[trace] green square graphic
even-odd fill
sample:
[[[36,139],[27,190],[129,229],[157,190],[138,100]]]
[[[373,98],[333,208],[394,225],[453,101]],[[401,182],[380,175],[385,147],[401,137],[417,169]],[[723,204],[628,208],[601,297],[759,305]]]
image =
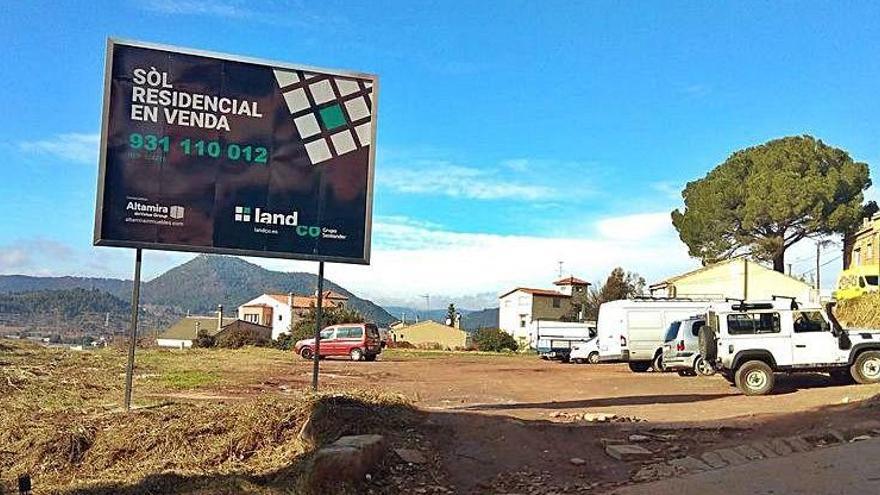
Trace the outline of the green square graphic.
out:
[[[321,109],[319,113],[326,129],[328,130],[332,130],[347,124],[341,108],[339,104],[336,104],[329,107]]]

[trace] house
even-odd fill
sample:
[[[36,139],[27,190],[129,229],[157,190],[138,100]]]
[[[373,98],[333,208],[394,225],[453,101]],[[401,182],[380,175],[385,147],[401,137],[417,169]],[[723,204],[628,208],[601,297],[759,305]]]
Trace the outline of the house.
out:
[[[233,318],[214,316],[189,316],[181,319],[156,337],[158,347],[183,348],[188,348],[192,346],[193,342],[202,331],[211,336],[219,339],[225,332],[243,330],[263,335],[268,339],[271,335],[271,328],[253,323]]]
[[[468,333],[456,327],[449,326],[430,320],[425,320],[420,322],[397,327],[389,332],[394,342],[406,342],[418,347],[423,347],[436,345],[444,349],[450,350],[467,348],[470,343],[470,337]]]
[[[869,218],[864,219],[858,229],[844,236],[843,263],[844,270],[860,266],[872,265],[877,266],[880,259],[880,212]]]
[[[535,347],[536,323],[541,320],[559,321],[577,310],[573,308],[572,301],[573,296],[579,296],[585,294],[590,284],[580,279],[572,276],[553,282],[558,288],[554,290],[520,287],[508,291],[499,296],[499,324],[500,328],[513,336],[521,346]]]
[[[651,285],[649,289],[651,297],[666,297],[714,299],[720,300],[727,298],[756,300],[761,299],[770,299],[774,296],[794,297],[803,302],[818,302],[818,295],[811,285],[788,275],[773,270],[759,263],[742,258],[734,258],[671,277]]]
[[[274,293],[262,295],[245,303],[238,308],[238,319],[272,328],[272,339],[277,339],[280,334],[289,332],[291,326],[304,316],[313,308],[317,306],[317,296],[302,296],[291,293],[285,294]],[[333,308],[343,306],[349,301],[347,297],[333,291],[324,291],[323,308]]]

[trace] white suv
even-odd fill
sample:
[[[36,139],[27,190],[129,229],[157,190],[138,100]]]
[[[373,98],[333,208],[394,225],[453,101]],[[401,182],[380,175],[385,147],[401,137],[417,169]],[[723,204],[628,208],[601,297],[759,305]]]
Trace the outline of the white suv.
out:
[[[817,305],[799,305],[796,301],[778,299],[768,302],[734,302],[716,303],[711,306],[707,315],[707,325],[699,331],[699,351],[709,363],[714,363],[716,368],[747,395],[763,395],[771,392],[774,385],[774,372],[828,372],[837,382],[880,383],[880,329],[842,329],[831,311],[831,304],[824,309]]]

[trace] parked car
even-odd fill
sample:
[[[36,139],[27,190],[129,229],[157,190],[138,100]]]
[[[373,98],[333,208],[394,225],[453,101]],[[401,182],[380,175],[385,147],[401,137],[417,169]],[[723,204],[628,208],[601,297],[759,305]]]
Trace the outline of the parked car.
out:
[[[707,315],[707,324],[700,330],[699,343],[700,352],[729,381],[733,383],[746,395],[762,395],[770,393],[774,388],[776,372],[827,372],[835,382],[865,384],[880,383],[880,329],[863,328],[843,329],[835,317],[830,304],[824,308],[818,306],[778,300],[770,301],[716,303],[712,305]]]
[[[536,350],[543,359],[559,360],[565,363],[569,362],[573,346],[587,341],[596,336],[596,327],[594,322],[566,322],[543,320],[534,321],[536,332]]]
[[[678,372],[680,376],[711,376],[716,372],[711,364],[706,362],[699,353],[699,330],[705,326],[705,316],[696,316],[691,318],[673,322],[669,327],[666,336],[663,353],[663,365],[665,370]]]
[[[373,362],[382,350],[379,331],[376,325],[369,323],[360,324],[343,324],[327,327],[320,333],[320,344],[319,348],[320,358],[335,356],[347,356],[354,361],[364,360]],[[313,338],[297,341],[294,347],[295,352],[306,360],[314,358],[315,340]]]
[[[634,372],[645,372],[649,370],[662,371],[664,337],[669,326],[674,321],[684,319],[697,314],[705,314],[710,302],[688,299],[637,297],[639,298],[612,301],[604,303],[600,306],[598,318],[598,335],[600,346],[600,360],[605,361],[619,359],[628,363],[630,370]]]
[[[589,363],[590,364],[595,364],[599,363],[599,347],[598,338],[595,337],[585,342],[580,342],[572,346],[570,354],[570,360],[577,364]]]

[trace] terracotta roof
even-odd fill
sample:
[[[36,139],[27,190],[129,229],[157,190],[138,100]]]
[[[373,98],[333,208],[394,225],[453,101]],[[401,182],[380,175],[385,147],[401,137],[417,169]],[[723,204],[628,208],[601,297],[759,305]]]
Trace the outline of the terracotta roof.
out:
[[[591,285],[590,283],[580,279],[573,276],[570,276],[554,282],[554,285]]]
[[[309,296],[293,295],[293,307],[301,309],[309,308],[317,305],[317,298],[314,296]],[[324,291],[324,299],[328,306],[337,306],[348,300],[348,298],[332,291]],[[265,294],[268,296],[282,304],[288,305],[289,301],[289,296],[286,294]]]
[[[538,289],[532,288],[518,287],[507,292],[499,296],[500,299],[512,293],[518,291],[522,291],[534,295],[541,296],[560,297],[567,298],[572,297],[554,290]]]

